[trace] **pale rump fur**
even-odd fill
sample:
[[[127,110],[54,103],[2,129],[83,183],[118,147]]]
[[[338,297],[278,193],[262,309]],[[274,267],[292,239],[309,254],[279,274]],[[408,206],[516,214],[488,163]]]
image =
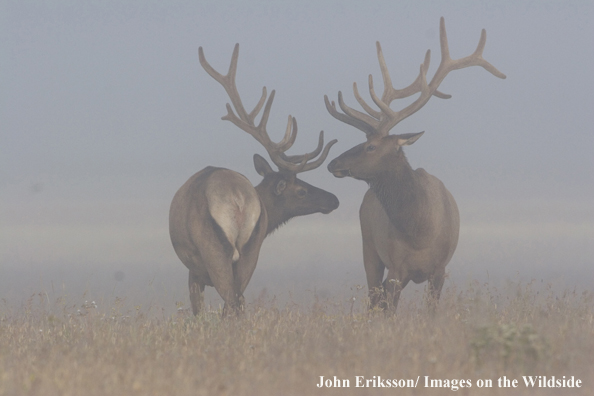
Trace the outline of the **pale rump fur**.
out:
[[[260,216],[260,200],[255,190],[245,177],[233,171],[222,169],[208,178],[205,184],[208,209],[213,218],[221,228],[234,250],[232,259],[235,263],[239,258],[241,249],[248,241]]]
[[[195,315],[201,310],[203,305],[203,292],[205,286],[214,286],[225,302],[227,309],[236,310],[242,303],[242,295],[250,280],[256,265],[261,245],[266,235],[268,219],[256,190],[245,177],[236,172],[221,168],[207,167],[190,178],[176,193],[170,207],[170,236],[175,251],[182,262],[189,270],[190,298]],[[214,197],[218,193],[224,193],[224,196]],[[231,213],[230,218],[224,219],[227,213]],[[241,210],[237,202],[242,203]],[[248,208],[254,213],[248,214]]]

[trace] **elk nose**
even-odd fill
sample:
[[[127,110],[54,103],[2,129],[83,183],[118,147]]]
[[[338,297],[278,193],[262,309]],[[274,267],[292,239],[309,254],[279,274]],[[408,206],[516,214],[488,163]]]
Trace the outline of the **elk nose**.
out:
[[[334,159],[328,164],[327,168],[329,172],[333,173],[336,166],[336,159]]]
[[[338,199],[335,195],[330,193],[330,196],[327,203],[325,208],[320,211],[324,214],[327,214],[338,208],[339,204],[339,200]]]
[[[338,198],[334,195],[332,194],[333,199],[332,200],[330,206],[332,210],[333,210],[339,207],[339,202]]]
[[[339,158],[337,158],[333,160],[328,164],[328,171],[334,175],[335,177],[340,178],[351,176],[350,171],[351,170],[345,169],[341,169],[342,165],[339,164],[337,160]]]

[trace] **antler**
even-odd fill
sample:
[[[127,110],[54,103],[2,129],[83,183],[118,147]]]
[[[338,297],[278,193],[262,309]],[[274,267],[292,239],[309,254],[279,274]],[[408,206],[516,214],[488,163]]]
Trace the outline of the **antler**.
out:
[[[499,78],[506,79],[505,75],[499,71],[482,57],[486,41],[486,30],[482,30],[478,46],[473,54],[457,60],[452,60],[450,56],[445,26],[444,17],[440,18],[440,34],[441,62],[430,83],[427,84],[426,75],[430,62],[430,49],[426,53],[424,61],[421,65],[419,74],[415,81],[407,87],[399,90],[393,87],[379,42],[376,42],[377,51],[384,84],[384,91],[381,98],[376,95],[373,83],[373,78],[369,74],[369,90],[372,100],[381,110],[377,111],[367,104],[359,94],[356,83],[353,84],[354,95],[367,114],[358,111],[346,105],[341,92],[337,93],[339,105],[344,114],[338,111],[334,102],[330,103],[327,96],[324,97],[327,110],[332,116],[341,121],[357,128],[369,135],[378,133],[384,136],[389,134],[390,130],[401,121],[413,114],[425,105],[433,95],[443,99],[448,99],[452,96],[436,90],[450,71],[472,66],[480,66]],[[393,111],[389,106],[393,100],[407,97],[420,92],[422,94],[411,104],[399,111]]]
[[[319,167],[325,160],[332,145],[336,143],[336,138],[330,142],[322,149],[324,141],[323,131],[320,132],[318,146],[314,151],[305,154],[288,156],[284,153],[292,146],[296,139],[298,130],[296,119],[289,115],[285,135],[279,143],[274,143],[270,138],[266,130],[266,126],[275,94],[274,89],[266,101],[267,91],[264,86],[261,98],[254,109],[248,114],[243,105],[235,81],[239,48],[239,44],[236,43],[227,75],[223,75],[216,71],[206,60],[202,47],[199,47],[199,57],[200,63],[207,73],[223,86],[229,97],[233,106],[233,109],[228,102],[226,106],[228,114],[222,117],[223,120],[229,120],[238,127],[253,136],[267,151],[272,161],[282,170],[297,173],[304,172]],[[264,111],[258,125],[255,125],[255,119],[265,102]],[[312,162],[307,162],[318,156],[322,152],[320,157]]]

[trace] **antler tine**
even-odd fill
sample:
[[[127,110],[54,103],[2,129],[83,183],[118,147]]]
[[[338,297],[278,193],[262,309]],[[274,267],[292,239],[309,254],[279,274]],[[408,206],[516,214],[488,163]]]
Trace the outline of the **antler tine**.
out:
[[[382,101],[376,94],[374,88],[372,75],[370,73],[368,80],[370,96],[371,96],[374,103],[380,108],[382,115],[380,119],[380,123],[376,129],[378,133],[383,135],[387,135],[390,130],[382,127],[386,119],[393,119],[395,113],[390,109],[389,105]],[[383,95],[385,97],[386,88]]]
[[[277,144],[275,150],[269,153],[271,159],[281,171],[288,171],[296,174],[314,169],[318,167],[323,163],[327,156],[331,146],[335,144],[338,141],[335,139],[327,144],[319,158],[312,162],[307,162],[318,156],[322,150],[323,144],[324,142],[323,131],[321,131],[319,137],[318,145],[314,151],[300,155],[292,155],[288,156],[283,152],[290,147],[290,145],[285,149],[281,149],[281,143]],[[294,142],[297,132],[297,123],[295,118],[291,116],[292,120],[289,123],[285,138],[291,135]],[[289,133],[289,128],[292,127],[293,133]]]
[[[325,146],[323,151],[321,155],[314,161],[310,163],[306,163],[302,169],[298,171],[298,173],[307,171],[315,169],[319,167],[326,159],[332,146],[337,143],[337,139],[334,139]],[[324,142],[323,141],[323,131],[320,131],[320,141]]]
[[[368,124],[361,120],[347,115],[339,112],[336,108],[336,105],[334,101],[330,102],[326,94],[324,97],[326,108],[332,116],[340,121],[350,125],[366,133],[367,135],[375,133],[375,129],[372,125]],[[338,96],[342,99],[342,94],[339,90]]]
[[[275,95],[275,90],[272,90],[270,95],[267,101],[261,118],[256,130],[261,138],[262,138],[266,141],[271,142],[271,141],[266,131],[266,127],[270,113],[271,108]]]
[[[389,93],[394,90],[391,79],[379,41],[376,41],[376,46],[377,54],[384,85],[384,92],[382,96],[382,101],[386,102],[388,98]],[[371,80],[371,74],[370,76],[370,82]]]
[[[303,162],[304,158],[308,161],[309,159],[314,158],[320,153],[323,147],[323,130],[319,137],[318,145],[315,150],[309,153],[304,154],[300,155],[285,155],[283,152],[282,157],[283,159],[292,163],[299,164]]]
[[[300,173],[315,169],[319,167],[326,159],[329,153],[330,149],[338,140],[334,139],[327,144],[321,154],[316,160],[312,162],[307,162],[311,159],[315,158],[320,152],[323,146],[324,140],[324,134],[321,130],[319,137],[318,145],[316,149],[309,153],[305,154],[301,156],[290,156],[294,162],[301,158],[301,161],[292,165],[289,170],[295,173]]]
[[[248,115],[243,105],[235,84],[235,78],[237,67],[237,63],[239,51],[239,44],[236,44],[232,56],[229,69],[227,75],[223,75],[218,72],[209,64],[204,55],[203,47],[199,47],[199,59],[200,63],[207,73],[223,86],[229,97],[234,107],[238,114],[240,119],[244,120],[248,120]]]
[[[342,93],[340,91],[338,95],[338,100],[340,108],[342,109],[345,114],[364,123],[365,124],[370,126],[375,129],[378,125],[378,120],[368,115],[353,109],[345,104]]]
[[[297,135],[297,131],[298,129],[296,119],[289,114],[288,121],[286,131],[284,136],[282,140],[277,145],[279,149],[283,152],[287,151],[294,143],[296,139]]]
[[[266,99],[267,95],[267,90],[265,86],[264,86],[262,90],[262,95],[259,101],[256,106],[249,115],[249,119],[253,122],[256,116],[260,111]]]
[[[366,112],[374,118],[379,120],[381,116],[381,112],[375,110],[365,102],[363,98],[359,94],[356,82],[354,82],[353,85],[353,91],[356,99]]]
[[[386,87],[382,98],[383,103],[389,104],[394,100],[408,97],[420,92],[421,86],[422,73],[426,74],[429,68],[431,55],[431,51],[427,49],[422,66],[422,70],[412,84],[402,89],[396,89],[391,86]],[[447,99],[451,97],[451,95],[444,94],[436,90],[433,95],[443,99]],[[381,51],[381,47],[379,46],[379,42],[377,42],[378,50]],[[385,62],[381,57],[380,64],[383,60],[385,66]],[[380,53],[378,52],[378,58]],[[386,68],[385,68],[387,73],[387,66]]]

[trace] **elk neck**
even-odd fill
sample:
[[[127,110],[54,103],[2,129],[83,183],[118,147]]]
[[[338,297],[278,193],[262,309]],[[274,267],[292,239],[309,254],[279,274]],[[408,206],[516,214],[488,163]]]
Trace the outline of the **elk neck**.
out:
[[[265,178],[262,182],[255,187],[256,190],[267,212],[268,220],[266,235],[268,235],[284,224],[293,217],[286,214],[285,208],[284,197],[281,195],[275,195],[272,191],[272,185],[276,180],[268,180]]]
[[[406,236],[409,243],[419,248],[425,245],[430,235],[429,217],[430,213],[427,193],[423,187],[423,183],[408,162],[401,147],[395,154],[391,155],[384,168],[373,179],[369,181],[370,189],[374,192],[395,228]]]

